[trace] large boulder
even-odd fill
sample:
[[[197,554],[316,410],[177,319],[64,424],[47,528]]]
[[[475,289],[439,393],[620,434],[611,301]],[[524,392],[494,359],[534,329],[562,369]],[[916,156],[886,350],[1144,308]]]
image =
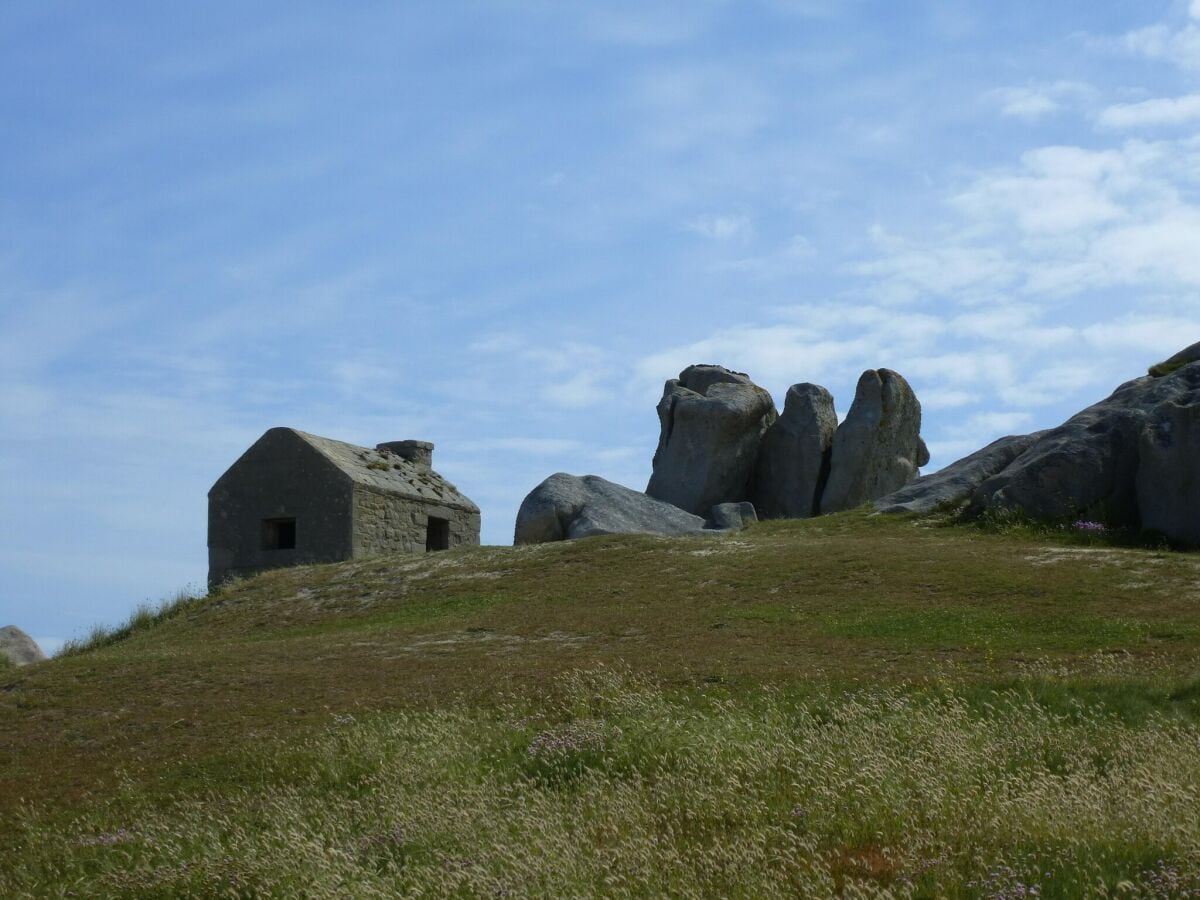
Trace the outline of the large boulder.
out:
[[[761,518],[805,518],[818,515],[821,496],[829,470],[831,448],[838,424],[832,395],[823,387],[808,383],[792,385],[786,395],[783,413],[764,435],[759,451],[754,480],[753,501]]]
[[[777,417],[770,394],[745,376],[717,366],[699,365],[686,368],[679,378],[667,381],[657,409],[660,422],[660,437],[646,494],[697,515],[705,515],[716,504],[749,500],[750,484],[762,436]]]
[[[1188,403],[1168,401],[1157,408],[1141,433],[1136,481],[1137,501],[1143,528],[1161,532],[1181,544],[1200,545],[1200,398],[1193,394]]]
[[[830,513],[853,508],[893,492],[914,479],[922,462],[928,460],[928,452],[920,436],[921,407],[911,388],[902,376],[888,369],[866,370],[859,379],[854,400],[845,420],[838,428],[833,439],[829,476],[822,494],[820,506],[821,513]]]
[[[0,628],[0,657],[6,658],[12,665],[21,666],[46,659],[45,655],[34,641],[19,628],[10,625]]]
[[[592,475],[582,477],[559,473],[544,480],[524,500],[518,512],[513,544],[538,543],[617,533],[647,533],[671,536],[739,529],[755,518],[751,504],[723,504],[713,507],[711,521],[631,489]]]
[[[1112,525],[1135,527],[1141,526],[1140,495],[1161,497],[1176,488],[1171,480],[1189,466],[1188,452],[1165,439],[1180,415],[1169,409],[1173,405],[1188,407],[1200,402],[1200,363],[1190,363],[1160,377],[1144,376],[1122,384],[1112,395],[1076,414],[1059,427],[1046,431],[1004,470],[984,481],[973,494],[968,511],[978,514],[993,508],[1016,508],[1035,518],[1058,519],[1078,516],[1098,519]],[[1143,446],[1149,453],[1145,470],[1139,478]],[[1143,441],[1143,432],[1150,426],[1156,432]],[[1200,461],[1193,455],[1189,461],[1193,469]]]
[[[1046,432],[1004,437],[932,474],[920,477],[896,491],[875,501],[875,510],[881,513],[924,513],[939,507],[957,505],[967,501],[976,488],[988,478],[1002,471]]]

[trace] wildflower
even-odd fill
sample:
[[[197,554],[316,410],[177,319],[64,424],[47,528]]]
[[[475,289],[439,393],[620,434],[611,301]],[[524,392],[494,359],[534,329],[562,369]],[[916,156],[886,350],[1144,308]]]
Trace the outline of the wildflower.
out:
[[[119,828],[114,832],[109,832],[103,833],[90,837],[81,839],[78,843],[79,846],[109,846],[126,841],[133,836],[126,828]]]
[[[543,757],[582,751],[599,751],[604,749],[607,742],[608,731],[603,722],[595,720],[578,720],[558,729],[541,732],[530,741],[526,751],[530,757]]]
[[[1074,531],[1086,534],[1099,535],[1103,535],[1107,533],[1108,529],[1103,523],[1082,519],[1074,522],[1071,527]]]

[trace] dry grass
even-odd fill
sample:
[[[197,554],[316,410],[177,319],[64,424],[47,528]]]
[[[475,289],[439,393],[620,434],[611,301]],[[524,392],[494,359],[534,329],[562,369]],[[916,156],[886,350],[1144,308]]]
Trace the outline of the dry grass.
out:
[[[336,712],[308,739],[230,754],[217,766],[191,773],[206,786],[186,793],[134,785],[64,824],[29,813],[0,876],[3,896],[560,897],[828,897],[1185,897],[1200,891],[1200,747],[1193,724],[1156,713],[1135,725],[1094,706],[1056,713],[1018,689],[997,692],[983,705],[952,690],[929,696],[893,688],[802,695],[774,689],[735,699],[720,689],[665,692],[646,679],[603,667],[562,676],[541,704],[509,699],[484,708],[460,705],[366,717]]]
[[[956,702],[976,710],[1007,691],[1017,691],[1036,710],[1069,717],[1079,704],[1104,721],[1114,717],[1130,741],[1147,728],[1193,728],[1200,702],[1195,672],[1200,652],[1200,602],[1196,555],[1149,549],[1084,548],[1069,540],[931,526],[925,521],[851,513],[802,522],[764,523],[736,537],[675,539],[627,536],[524,548],[485,548],[276,571],[232,586],[217,596],[185,602],[81,653],[0,675],[0,839],[22,842],[21,822],[33,815],[44,839],[70,832],[72,818],[119,793],[192,803],[216,784],[216,806],[263,787],[248,765],[267,741],[285,758],[287,742],[312,739],[337,715],[380,723],[440,721],[439,715],[495,720],[501,705],[518,701],[543,711],[565,674],[603,664],[691,698],[722,692],[740,715],[755,716],[765,692],[781,689],[799,705],[846,689],[896,698],[923,698],[947,716]],[[863,868],[874,881],[898,891],[889,856],[896,844],[864,839],[857,844],[817,842],[834,853],[827,877]],[[1021,867],[1006,850],[1003,865]]]

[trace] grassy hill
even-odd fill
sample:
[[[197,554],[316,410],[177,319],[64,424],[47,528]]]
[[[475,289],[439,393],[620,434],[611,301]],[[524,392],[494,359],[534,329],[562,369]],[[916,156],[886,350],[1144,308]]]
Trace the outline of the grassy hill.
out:
[[[0,670],[0,896],[774,896],[1200,896],[1200,555],[1112,545],[1072,533],[999,533],[920,519],[853,514],[760,524],[737,536],[673,539],[631,535],[521,548],[486,548],[279,570],[140,618],[82,651],[22,670]]]

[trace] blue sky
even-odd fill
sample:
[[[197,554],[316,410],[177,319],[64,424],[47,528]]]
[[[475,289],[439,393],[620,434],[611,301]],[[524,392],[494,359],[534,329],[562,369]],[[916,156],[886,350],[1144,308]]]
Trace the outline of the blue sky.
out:
[[[922,400],[933,470],[1001,435],[1050,426],[1200,336],[1200,3],[715,0],[568,3],[534,0],[505,2],[105,4],[5,0],[0,18],[0,624],[16,624],[49,646],[205,578],[206,489],[264,429],[282,424],[361,444],[414,437],[436,441],[435,466],[482,506],[485,543],[508,543],[521,497],[551,472],[594,473],[642,489],[658,432],[654,409],[663,381],[694,361],[746,370],[780,400],[791,382],[827,385],[844,416],[861,370],[886,365],[906,375]]]

